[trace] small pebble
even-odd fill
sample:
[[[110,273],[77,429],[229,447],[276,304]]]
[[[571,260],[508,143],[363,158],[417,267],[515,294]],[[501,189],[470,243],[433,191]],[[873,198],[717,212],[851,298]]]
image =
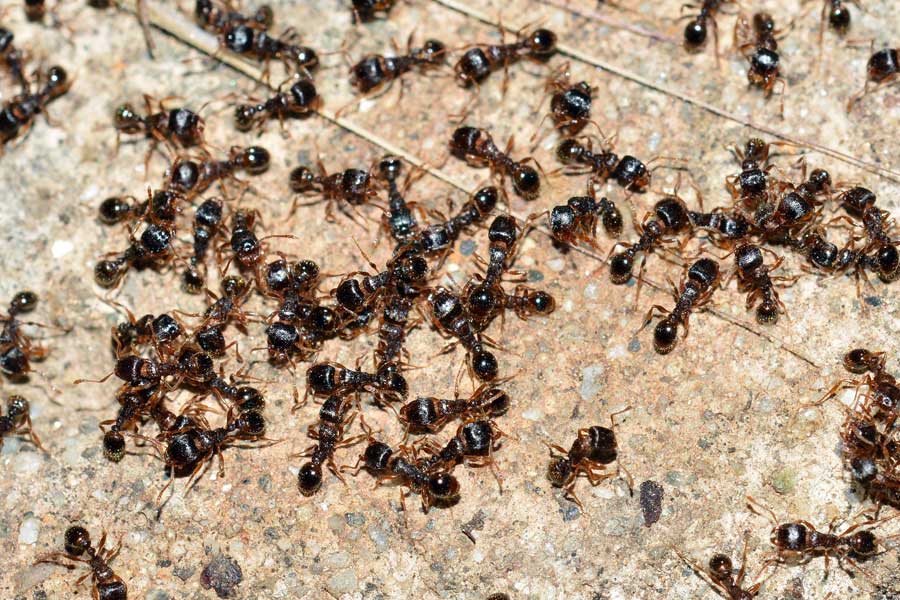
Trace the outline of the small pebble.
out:
[[[583,400],[591,400],[597,395],[604,382],[603,374],[606,368],[601,364],[594,364],[583,369],[582,374],[582,383],[580,391],[580,395]]]
[[[359,526],[365,523],[366,520],[364,515],[361,513],[345,513],[345,519],[348,525],[353,526]]]
[[[664,490],[662,486],[651,480],[646,480],[640,486],[640,507],[641,505],[645,525],[648,527],[659,521],[662,511],[662,502],[664,494]]]
[[[476,248],[476,244],[474,240],[469,239],[463,240],[460,244],[460,253],[465,256],[469,256],[473,254]]]
[[[629,343],[627,347],[628,351],[635,353],[640,351],[641,345],[639,340],[635,336]]]
[[[37,542],[40,530],[41,523],[37,518],[29,517],[23,521],[20,527],[18,540],[20,544],[33,544]]]
[[[328,555],[324,560],[324,562],[328,567],[336,569],[346,568],[350,563],[350,555],[344,551],[340,551]]]
[[[33,475],[39,471],[42,461],[41,457],[36,452],[24,451],[16,455],[13,461],[13,469],[16,474],[23,475]]]
[[[335,574],[329,578],[326,584],[326,588],[333,596],[338,597],[343,594],[347,594],[356,590],[358,586],[358,582],[355,572],[351,569],[346,569]]]
[[[239,564],[231,558],[221,555],[213,558],[210,563],[206,566],[201,574],[201,586],[205,589],[213,588],[219,598],[235,598],[237,593],[236,588],[243,579],[242,571]]]
[[[868,296],[863,300],[869,305],[875,307],[880,307],[882,303],[882,298],[875,296]]]
[[[528,272],[527,277],[528,282],[534,283],[544,280],[543,274],[539,271],[531,268]]]
[[[377,546],[382,548],[386,547],[387,543],[387,537],[385,533],[382,529],[377,526],[373,525],[368,528],[368,534],[370,538]]]

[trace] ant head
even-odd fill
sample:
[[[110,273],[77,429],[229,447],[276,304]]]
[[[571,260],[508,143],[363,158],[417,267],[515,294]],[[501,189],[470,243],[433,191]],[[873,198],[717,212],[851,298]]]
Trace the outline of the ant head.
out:
[[[895,412],[900,406],[900,389],[894,384],[888,381],[882,381],[877,384],[874,393],[873,404],[883,411],[889,413]]]
[[[217,326],[209,326],[196,331],[194,336],[197,343],[203,351],[213,356],[220,357],[224,355],[226,343],[221,327]]]
[[[814,169],[809,176],[809,181],[817,193],[828,189],[832,185],[832,180],[829,173],[823,169]]]
[[[335,299],[340,306],[354,313],[358,313],[366,305],[367,296],[363,291],[358,280],[354,278],[349,278],[340,282],[335,290]]]
[[[864,530],[852,534],[850,541],[850,546],[853,553],[863,557],[873,555],[877,552],[878,544],[877,536],[869,530]]]
[[[47,73],[47,87],[50,97],[56,97],[64,93],[68,88],[70,83],[68,77],[68,75],[64,68],[60,66],[52,66]]]
[[[530,52],[537,57],[544,58],[548,57],[554,53],[556,49],[557,35],[549,30],[541,28],[536,30],[530,35],[528,43]]]
[[[838,200],[846,208],[858,213],[861,213],[870,207],[874,206],[876,202],[876,196],[871,190],[858,186],[848,190],[841,195]]]
[[[249,288],[246,280],[242,277],[238,275],[230,275],[222,279],[221,288],[224,295],[229,298],[238,298],[248,291]]]
[[[125,198],[114,196],[105,199],[100,205],[98,211],[100,221],[106,224],[113,224],[121,222],[131,214],[131,206]]]
[[[257,10],[254,16],[254,20],[265,29],[269,29],[272,25],[274,21],[274,15],[272,7],[268,5],[260,5]]]
[[[842,4],[838,3],[832,3],[832,7],[829,16],[829,23],[831,27],[841,35],[847,32],[851,23],[851,14],[848,8]]]
[[[417,254],[415,255],[406,256],[401,259],[396,267],[396,273],[400,280],[405,283],[415,283],[424,281],[427,277],[429,272],[429,265],[427,261],[423,256]]]
[[[712,578],[716,581],[720,582],[730,580],[732,576],[733,566],[732,560],[727,555],[721,554],[714,554],[710,559],[708,563],[708,569]]]
[[[251,174],[259,174],[267,170],[271,161],[271,156],[268,150],[259,146],[252,146],[242,151],[238,157],[238,161],[241,167]]]
[[[612,205],[612,207],[604,212],[601,219],[604,229],[612,236],[617,237],[621,234],[623,226],[623,219],[621,213],[615,205]]]
[[[690,222],[688,214],[683,202],[679,200],[676,196],[669,196],[656,203],[654,210],[655,215],[665,226],[669,231],[678,231],[687,226]]]
[[[143,129],[143,119],[129,102],[118,107],[114,114],[114,125],[117,130],[124,133],[132,134],[141,132]]]
[[[454,132],[449,145],[452,154],[459,158],[465,159],[468,154],[476,154],[482,135],[482,130],[474,127],[467,126],[463,126],[456,129]]]
[[[379,382],[380,387],[385,391],[390,392],[404,398],[408,395],[408,384],[405,378],[401,373],[397,363],[387,363],[378,369],[376,376]]]
[[[291,265],[291,273],[298,285],[303,286],[307,285],[316,280],[320,274],[320,270],[318,265],[315,261],[308,260],[301,260]]]
[[[849,350],[843,357],[843,364],[846,370],[856,374],[864,373],[877,364],[878,356],[866,349],[860,348]]]
[[[240,412],[257,411],[261,411],[265,406],[265,400],[260,391],[253,387],[247,386],[243,386],[237,389],[237,407]]]
[[[243,413],[237,418],[236,423],[238,429],[243,436],[256,437],[263,435],[266,429],[266,424],[265,419],[261,412],[254,410],[250,410]]]
[[[253,27],[245,25],[238,25],[227,30],[225,37],[225,45],[231,51],[240,54],[248,52],[252,48],[255,35]]]
[[[769,153],[769,146],[765,141],[760,138],[750,138],[747,142],[744,149],[744,161],[751,161],[758,164],[766,161]]]
[[[179,362],[188,375],[195,379],[202,380],[206,380],[215,376],[215,364],[211,356],[205,352],[188,350],[179,357]]]
[[[341,319],[337,312],[326,306],[316,306],[311,311],[309,315],[308,322],[310,329],[314,330],[318,332],[329,333],[336,331],[341,326]]]
[[[777,52],[763,47],[758,47],[754,53],[750,60],[752,70],[756,73],[763,76],[772,75],[776,74],[779,66],[780,58]]]
[[[206,21],[213,10],[213,5],[211,0],[196,0],[195,7],[195,18],[199,20]]]
[[[17,346],[12,346],[0,356],[0,370],[9,375],[16,376],[23,376],[29,369],[28,358],[21,348]]]
[[[312,70],[317,68],[319,64],[319,58],[315,51],[311,48],[303,46],[294,46],[291,50],[291,58],[299,65],[308,70]]]
[[[323,476],[320,465],[307,462],[300,469],[298,473],[298,487],[300,492],[305,496],[310,496],[317,492],[321,487]]]
[[[676,324],[667,320],[663,320],[658,323],[654,330],[654,348],[660,354],[667,354],[673,350],[677,342],[677,336],[678,328]]]
[[[617,442],[614,431],[609,428],[601,426],[593,426],[588,429],[587,434],[588,449],[587,456],[592,460],[604,464],[608,464],[614,461],[617,456]]]
[[[66,531],[64,535],[64,546],[67,553],[73,556],[80,556],[91,547],[91,542],[90,535],[86,529],[80,526],[71,526]]]
[[[169,249],[172,235],[168,230],[151,223],[142,234],[140,238],[140,245],[149,255],[161,255]]]
[[[553,487],[563,487],[571,478],[573,474],[573,466],[571,460],[567,457],[558,457],[552,459],[548,466],[547,473],[547,477]]]
[[[386,156],[379,162],[378,166],[379,172],[386,181],[393,182],[399,178],[402,170],[402,162],[400,158],[395,156]]]
[[[806,548],[808,532],[805,526],[799,523],[788,523],[786,524],[778,525],[773,531],[771,535],[771,543],[777,548],[781,550],[796,551],[802,551]]]
[[[125,448],[126,446],[124,437],[120,432],[114,431],[109,431],[104,434],[102,445],[103,445],[103,456],[108,460],[116,463],[121,461],[125,454]]]
[[[472,200],[481,215],[483,216],[493,211],[497,204],[498,200],[498,191],[496,187],[492,186],[488,186],[478,190],[473,196]]]
[[[476,376],[482,381],[490,381],[496,378],[498,371],[498,364],[494,355],[487,350],[482,350],[473,354],[471,360],[471,366]]]
[[[28,415],[30,410],[29,402],[23,397],[19,395],[10,395],[7,400],[7,416],[15,420],[21,417]]]
[[[631,277],[634,264],[634,259],[632,255],[626,252],[621,252],[610,258],[610,277],[613,284],[625,284]]]
[[[774,18],[768,13],[764,12],[754,14],[753,19],[753,27],[757,35],[764,34],[771,34],[775,28]]]
[[[735,265],[743,274],[747,274],[763,266],[764,262],[763,254],[760,248],[754,244],[743,244],[735,250]]]
[[[517,192],[526,199],[530,200],[536,198],[540,188],[540,179],[539,175],[535,169],[527,165],[517,164],[512,175],[513,185]]]
[[[813,208],[809,202],[796,192],[790,192],[783,197],[776,210],[783,215],[789,223],[797,223],[803,220],[812,214]]]
[[[613,171],[612,176],[616,179],[618,183],[624,187],[633,189],[637,191],[643,191],[651,184],[651,174],[643,163],[636,158],[630,155],[625,155],[621,159]]]
[[[549,293],[542,291],[536,291],[528,297],[529,306],[534,313],[541,315],[547,315],[553,312],[555,308],[555,300]]]
[[[170,131],[177,137],[186,141],[194,141],[198,136],[201,123],[200,117],[192,111],[184,108],[176,108],[169,112],[168,126]]]
[[[440,504],[449,504],[458,499],[460,487],[458,480],[451,474],[447,473],[435,473],[429,476],[428,487],[428,491],[435,501]]]
[[[506,215],[498,215],[493,221],[490,226],[488,234],[490,243],[500,243],[505,244],[509,248],[517,241],[518,235],[517,223],[513,217]]]
[[[170,178],[171,186],[176,189],[186,192],[191,190],[197,185],[200,175],[200,167],[195,161],[189,160],[178,160],[172,168]]]
[[[348,203],[355,205],[363,204],[368,200],[372,182],[371,178],[368,172],[360,169],[347,169],[342,173],[340,181],[340,188],[343,195],[347,200]]]
[[[266,330],[268,348],[273,351],[282,352],[289,352],[298,344],[300,337],[298,330],[292,323],[277,321],[269,326]]]
[[[151,325],[153,334],[157,341],[165,343],[174,340],[184,332],[179,323],[169,314],[163,313],[154,319]]]
[[[878,251],[876,255],[876,263],[879,275],[884,281],[889,282],[897,278],[900,273],[900,256],[896,245],[890,244],[884,244]]]
[[[477,317],[485,317],[494,313],[501,304],[501,300],[500,295],[503,291],[498,291],[495,287],[481,283],[471,288],[465,299],[466,308],[469,313]]]
[[[551,210],[549,222],[551,231],[555,234],[560,234],[570,230],[574,227],[576,219],[576,214],[574,209],[569,205],[558,205]]]
[[[114,287],[123,277],[127,269],[127,263],[123,259],[101,260],[95,265],[94,272],[95,282],[102,287],[109,288]]]
[[[463,308],[459,298],[448,290],[439,288],[429,295],[429,302],[435,318],[442,323],[447,323],[463,313]]]
[[[719,274],[719,265],[715,260],[708,258],[701,258],[692,264],[688,271],[688,279],[694,281],[707,288],[715,282]]]
[[[304,78],[298,81],[291,86],[289,91],[294,103],[298,106],[304,108],[312,108],[318,99],[317,89],[312,81]]]
[[[439,40],[429,39],[424,43],[423,50],[427,61],[432,64],[439,64],[444,62],[447,53],[447,49],[445,44]]]
[[[570,164],[578,160],[583,154],[585,150],[584,146],[575,139],[573,138],[568,138],[561,141],[557,148],[556,153],[558,160],[565,164]]]
[[[5,53],[12,43],[14,39],[14,35],[12,31],[4,27],[0,27],[0,53]]]
[[[372,441],[366,448],[363,456],[366,468],[375,473],[383,472],[388,469],[393,452],[391,448],[385,443],[378,441]]]
[[[238,130],[243,131],[248,131],[252,128],[254,121],[254,117],[256,114],[256,108],[250,105],[238,105],[235,109],[235,125]]]
[[[31,291],[26,290],[18,292],[14,295],[10,303],[9,312],[12,314],[16,314],[27,313],[33,311],[37,305],[38,301],[38,295]]]
[[[462,428],[462,437],[466,448],[465,453],[468,455],[478,455],[485,456],[489,454],[495,438],[494,431],[489,421],[481,421],[466,423]]]
[[[768,324],[773,324],[777,322],[778,318],[778,307],[776,302],[767,300],[762,302],[756,309],[756,317],[757,323],[761,325]]]
[[[697,50],[705,44],[707,37],[707,28],[705,22],[696,19],[689,21],[684,30],[684,41],[685,47],[689,50]]]
[[[306,379],[308,388],[313,394],[320,395],[329,395],[334,392],[338,386],[337,377],[337,370],[336,366],[330,363],[319,363],[311,366],[307,369]]]
[[[179,202],[184,199],[179,195],[169,190],[159,190],[150,195],[150,207],[154,216],[161,221],[174,221],[181,209],[180,210]]]
[[[853,479],[862,484],[867,484],[874,480],[878,473],[878,468],[875,461],[869,458],[853,458],[850,462],[850,468]]]

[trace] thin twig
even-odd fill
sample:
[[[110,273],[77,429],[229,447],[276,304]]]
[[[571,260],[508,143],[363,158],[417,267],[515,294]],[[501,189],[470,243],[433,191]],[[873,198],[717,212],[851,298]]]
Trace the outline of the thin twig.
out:
[[[588,9],[572,7],[569,0],[538,0],[543,4],[549,5],[566,11],[578,17],[598,22],[611,27],[619,29],[658,41],[669,44],[680,45],[681,41],[676,38],[657,31],[619,21],[611,18],[597,11]]]

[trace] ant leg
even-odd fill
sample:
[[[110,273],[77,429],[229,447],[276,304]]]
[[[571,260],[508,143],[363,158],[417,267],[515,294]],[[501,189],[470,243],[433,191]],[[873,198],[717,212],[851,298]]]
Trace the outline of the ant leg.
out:
[[[653,305],[648,311],[645,317],[644,323],[638,331],[639,332],[649,325],[652,319],[653,312],[657,311],[664,315],[668,314],[670,311],[662,306],[660,305]]]
[[[575,481],[574,479],[569,485],[564,488],[563,496],[578,506],[581,512],[584,512],[584,507],[580,500],[574,492]]]

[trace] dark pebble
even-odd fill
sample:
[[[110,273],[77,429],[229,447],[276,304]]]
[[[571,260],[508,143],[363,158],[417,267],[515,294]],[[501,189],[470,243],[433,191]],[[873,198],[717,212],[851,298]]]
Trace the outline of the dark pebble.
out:
[[[242,571],[238,563],[229,557],[219,555],[213,558],[209,564],[204,568],[201,574],[201,586],[205,589],[213,588],[219,598],[230,598],[235,596],[237,585],[243,580]]]
[[[640,486],[640,503],[643,514],[645,524],[648,528],[659,520],[662,512],[662,501],[664,494],[663,486],[651,480],[646,480]]]

